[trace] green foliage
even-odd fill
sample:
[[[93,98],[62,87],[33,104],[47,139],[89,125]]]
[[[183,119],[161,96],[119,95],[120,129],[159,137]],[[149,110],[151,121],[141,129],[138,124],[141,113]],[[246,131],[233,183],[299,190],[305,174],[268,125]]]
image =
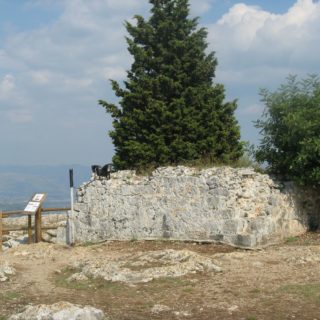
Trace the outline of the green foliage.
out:
[[[283,291],[287,293],[294,294],[306,299],[318,305],[320,305],[320,284],[318,283],[313,283],[311,284],[295,284],[287,285],[281,288],[281,291]]]
[[[257,160],[261,162],[267,162],[268,170],[273,173],[282,175],[287,178],[292,179],[304,185],[315,186],[320,186],[320,84],[318,76],[311,76],[300,81],[294,76],[289,76],[286,84],[282,85],[277,91],[273,92],[266,90],[261,91],[262,100],[265,104],[266,108],[262,119],[258,120],[255,125],[260,129],[263,137],[260,145],[256,153]]]
[[[288,237],[285,242],[289,244],[292,243],[294,243],[298,241],[298,237],[296,237],[290,236],[292,237]]]
[[[213,52],[206,54],[207,44],[206,40],[207,32],[204,28],[197,29],[197,19],[189,19],[189,7],[188,0],[149,0],[152,6],[151,15],[148,22],[140,15],[135,16],[136,24],[126,22],[128,50],[134,59],[123,88],[115,81],[111,81],[112,87],[119,100],[120,106],[103,101],[98,101],[113,118],[114,131],[109,132],[115,146],[114,165],[119,169],[176,164],[203,158],[210,159],[211,163],[218,161],[224,162],[238,159],[242,154],[242,145],[239,141],[240,137],[239,127],[234,116],[236,101],[224,102],[225,94],[223,85],[213,83],[217,61]]]

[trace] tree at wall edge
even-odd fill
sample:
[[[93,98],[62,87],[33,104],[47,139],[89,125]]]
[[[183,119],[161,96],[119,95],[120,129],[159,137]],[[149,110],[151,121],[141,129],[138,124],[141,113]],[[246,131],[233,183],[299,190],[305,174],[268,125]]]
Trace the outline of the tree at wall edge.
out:
[[[217,61],[214,52],[207,54],[207,31],[203,28],[198,28],[198,18],[189,18],[189,0],[150,0],[151,7],[151,16],[147,21],[141,16],[135,15],[135,25],[126,21],[125,26],[130,36],[126,38],[128,49],[134,60],[122,88],[117,81],[111,80],[112,87],[119,100],[119,106],[102,100],[98,101],[113,118],[113,130],[109,132],[115,147],[113,162],[117,169],[133,169],[152,166],[183,164],[197,160],[205,160],[211,163],[226,163],[237,160],[243,154],[243,146],[240,140],[240,129],[234,114],[237,106],[236,101],[224,102],[225,96],[224,86],[213,82]]]

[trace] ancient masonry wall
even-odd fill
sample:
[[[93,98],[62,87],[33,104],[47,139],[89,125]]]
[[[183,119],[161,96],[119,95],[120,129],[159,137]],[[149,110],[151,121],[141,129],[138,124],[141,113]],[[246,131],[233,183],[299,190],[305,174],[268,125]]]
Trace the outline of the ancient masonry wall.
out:
[[[110,180],[93,177],[91,181],[81,187],[78,192],[78,201],[75,205],[75,212],[71,221],[75,243],[96,242],[105,240],[162,239],[192,240],[203,241],[215,241],[242,247],[252,248],[278,242],[282,239],[304,233],[307,229],[308,223],[308,211],[313,210],[311,205],[307,205],[300,192],[295,189],[291,183],[283,184],[276,181],[266,174],[260,174],[249,168],[242,168],[218,167],[201,170],[178,166],[174,167],[160,168],[153,172],[151,176],[136,176],[133,171],[122,171],[112,174]]]

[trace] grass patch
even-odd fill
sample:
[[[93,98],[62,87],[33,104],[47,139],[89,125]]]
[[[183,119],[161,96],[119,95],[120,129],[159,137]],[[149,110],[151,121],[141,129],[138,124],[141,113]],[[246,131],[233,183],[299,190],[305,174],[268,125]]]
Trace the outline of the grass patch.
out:
[[[190,286],[186,287],[183,289],[184,294],[185,293],[189,293],[191,294],[195,291],[194,287]]]
[[[75,273],[81,271],[74,268],[66,267],[68,268],[63,269],[61,273],[57,275],[55,279],[55,283],[57,286],[71,289],[82,290],[87,290],[92,287],[91,279],[90,279],[86,281],[68,281],[68,278],[74,274]]]
[[[193,285],[189,280],[179,277],[165,277],[161,278],[155,279],[145,284],[140,284],[143,288],[144,290],[149,292],[152,293],[164,292],[166,291],[174,288],[178,290],[181,289],[182,291],[185,290],[189,291],[189,288]]]
[[[81,244],[81,246],[86,247],[92,246],[98,244],[90,241],[86,241],[88,242],[83,242],[85,243]]]
[[[161,165],[161,167],[170,166],[176,167],[177,166],[183,166],[197,169],[199,171],[203,169],[208,169],[214,167],[218,167],[229,166],[235,168],[245,168],[249,167],[254,169],[256,172],[265,173],[265,171],[260,164],[255,161],[252,156],[252,151],[246,150],[240,158],[236,160],[224,159],[218,159],[207,156],[198,159],[181,161],[178,163],[170,163]],[[151,164],[143,167],[136,168],[136,174],[140,176],[151,176],[153,171],[159,167],[155,164]],[[244,148],[247,149],[247,147]]]
[[[155,284],[166,287],[177,286],[181,286],[179,287],[190,285],[190,281],[183,279],[180,277],[161,277],[150,282],[150,283]]]
[[[2,295],[3,300],[12,301],[10,300],[15,300],[21,297],[21,294],[17,292],[13,291],[9,291],[11,292],[6,292],[2,294]],[[0,319],[1,320],[1,317]]]
[[[301,285],[287,285],[281,288],[281,291],[286,292],[284,293],[294,294],[309,300],[319,305],[320,305],[320,284],[303,284]]]
[[[66,268],[59,274],[55,277],[54,281],[57,286],[66,288],[70,289],[81,290],[90,290],[94,291],[99,290],[108,290],[114,292],[124,290],[124,286],[119,283],[110,282],[103,279],[99,279],[89,278],[88,280],[78,281],[68,281],[68,278],[75,273],[79,272],[79,270],[72,268]]]
[[[250,293],[253,294],[260,294],[261,292],[261,290],[257,288],[250,290]]]
[[[298,237],[288,237],[285,242],[289,244],[291,243],[295,243],[300,239]]]

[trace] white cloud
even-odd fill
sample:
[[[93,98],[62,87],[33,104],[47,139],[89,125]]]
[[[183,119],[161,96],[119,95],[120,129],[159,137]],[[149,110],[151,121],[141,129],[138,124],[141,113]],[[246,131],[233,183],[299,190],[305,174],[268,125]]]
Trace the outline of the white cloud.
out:
[[[315,71],[319,71],[318,67],[320,60],[319,52],[320,34],[320,3],[309,0],[298,0],[292,8],[283,14],[274,14],[263,10],[258,7],[241,4],[234,5],[217,23],[209,26],[209,32],[210,42],[214,50],[216,50],[221,69],[228,70],[233,72],[240,72],[239,81],[247,79],[246,70],[251,70],[254,68],[259,76],[260,71],[271,70],[279,67],[286,72],[291,69],[293,72],[300,71],[310,71],[316,67]]]
[[[45,85],[49,83],[50,81],[51,75],[49,71],[45,70],[38,70],[34,71],[31,71],[30,74],[31,80],[34,84],[39,85]]]
[[[97,99],[114,100],[107,78],[122,80],[125,76],[125,70],[129,68],[132,60],[126,50],[124,20],[129,20],[137,13],[146,16],[149,8],[148,0],[28,0],[28,6],[59,6],[61,14],[54,20],[40,28],[17,33],[11,32],[10,37],[0,44],[0,92],[1,108],[0,127],[9,129],[9,123],[22,124],[37,123],[37,127],[29,125],[28,130],[31,139],[38,136],[41,129],[53,140],[47,139],[46,144],[57,144],[55,138],[64,142],[65,136],[72,137],[77,130],[77,140],[85,145],[91,143],[93,138],[101,147],[96,154],[81,153],[80,147],[76,154],[80,162],[93,162],[97,158],[105,159],[106,150],[111,154],[113,148],[105,133],[111,123],[103,109],[97,106]],[[254,101],[259,87],[273,85],[277,81],[281,81],[290,73],[312,72],[319,73],[320,13],[320,3],[309,0],[299,0],[285,14],[274,14],[258,7],[237,3],[218,21],[208,26],[210,47],[216,52],[219,63],[217,71],[218,80],[226,84],[231,96],[239,98],[240,105],[245,98],[248,106],[242,105],[238,114],[248,117],[259,113],[258,102]],[[216,0],[191,0],[191,15],[200,15],[206,13],[206,20]],[[55,149],[48,150],[48,157],[55,158]],[[18,137],[25,133],[13,130],[14,134]],[[65,158],[64,162],[77,162]]]
[[[19,110],[14,110],[7,112],[6,117],[7,115],[7,119],[12,123],[17,124],[24,124],[32,122],[33,118],[33,117],[29,111],[25,110],[21,110],[17,109]]]
[[[258,133],[253,127],[252,121],[260,117],[263,109],[260,105],[258,93],[260,88],[276,89],[285,79],[290,74],[295,74],[304,77],[309,73],[320,73],[320,1],[299,0],[283,14],[277,14],[264,10],[257,6],[250,6],[243,3],[239,3],[231,7],[228,12],[215,23],[208,26],[210,48],[215,51],[218,59],[217,80],[226,85],[227,93],[231,98],[238,98],[239,107],[237,113],[242,130],[242,135],[245,140],[257,142]]]
[[[10,98],[12,93],[15,88],[15,78],[10,74],[6,74],[0,82],[0,101],[2,100],[6,100]]]
[[[264,108],[262,105],[258,104],[252,104],[254,105],[250,105],[240,110],[240,114],[247,115],[254,115],[256,116],[261,114]]]
[[[191,14],[197,16],[198,16],[207,12],[210,10],[214,1],[215,0],[192,0],[190,1],[191,9]]]
[[[66,78],[64,81],[64,85],[70,88],[79,89],[85,89],[91,85],[92,85],[93,81],[90,79],[84,78],[86,79],[74,78]]]
[[[124,79],[126,76],[126,72],[124,68],[118,67],[108,67],[104,69],[104,73],[105,77],[108,81],[110,79],[119,80]]]

